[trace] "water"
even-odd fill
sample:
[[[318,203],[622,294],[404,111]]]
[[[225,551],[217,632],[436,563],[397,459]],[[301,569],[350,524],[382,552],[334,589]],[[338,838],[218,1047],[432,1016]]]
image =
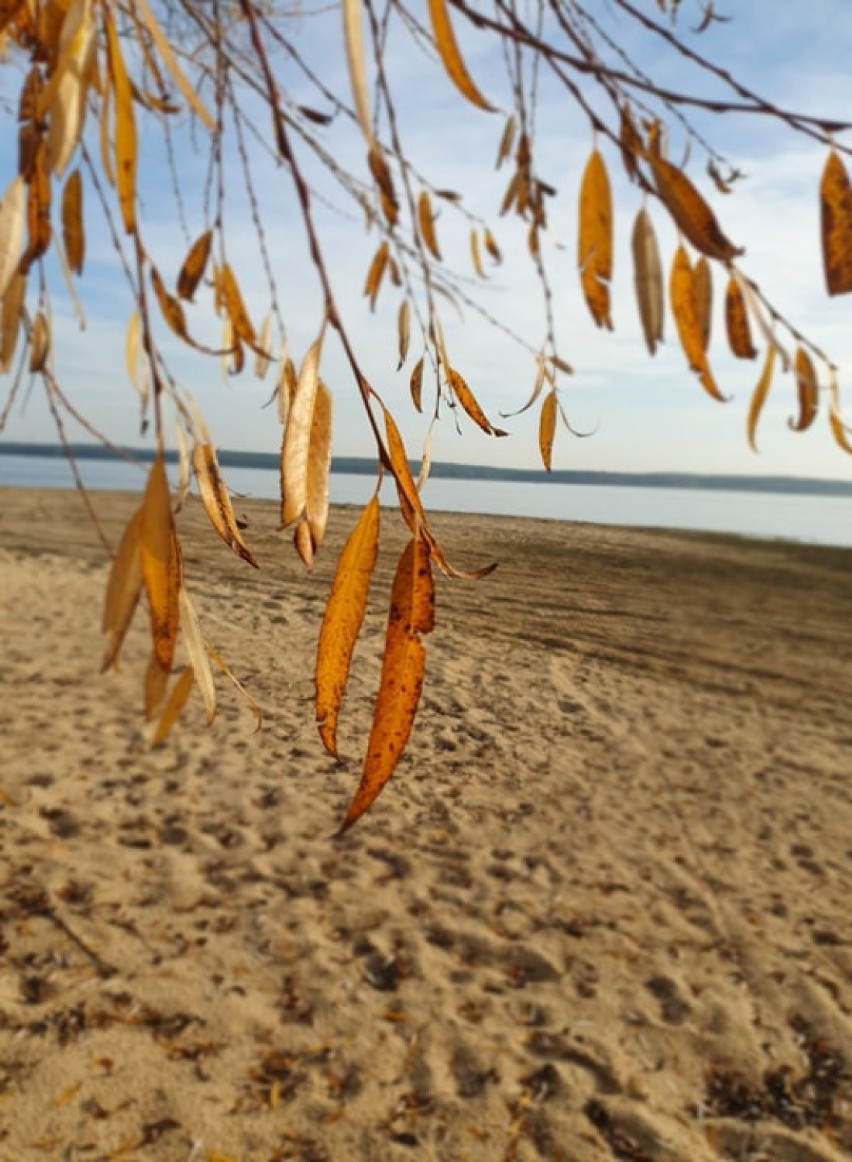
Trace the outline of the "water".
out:
[[[852,547],[852,497],[666,488],[575,485],[486,480],[432,479],[423,493],[427,509],[533,517],[605,524],[710,531],[848,547]],[[70,469],[65,459],[32,456],[0,455],[0,486],[66,489],[74,485]],[[144,470],[120,461],[79,460],[78,467],[86,487],[96,490],[140,490],[146,477]],[[227,468],[224,476],[232,492],[258,498],[277,499],[279,482],[275,471],[247,468]],[[332,474],[330,490],[332,502],[363,504],[373,492],[374,480],[371,476]],[[393,494],[390,489],[382,497],[392,504]]]

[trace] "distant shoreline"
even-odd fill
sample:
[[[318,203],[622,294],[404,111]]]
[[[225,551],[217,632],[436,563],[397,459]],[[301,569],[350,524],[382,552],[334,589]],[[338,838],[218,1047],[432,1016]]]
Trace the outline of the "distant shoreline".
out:
[[[639,473],[569,470],[557,470],[547,473],[540,469],[512,469],[490,466],[434,462],[431,468],[431,477],[439,479],[479,480],[563,485],[655,488],[852,497],[852,482],[825,479],[784,476],[757,476],[674,473]],[[221,466],[278,471],[278,455],[220,449],[218,455]],[[0,455],[63,459],[67,453],[61,445],[0,441]],[[368,458],[334,457],[331,471],[338,474],[373,475],[376,470],[375,461]],[[98,444],[70,444],[70,449],[76,458],[82,460],[114,461],[122,458],[110,449]],[[154,453],[150,448],[122,447],[119,452],[142,463],[152,461]],[[176,462],[178,454],[168,450],[167,461]],[[412,461],[415,474],[419,468],[419,461]]]

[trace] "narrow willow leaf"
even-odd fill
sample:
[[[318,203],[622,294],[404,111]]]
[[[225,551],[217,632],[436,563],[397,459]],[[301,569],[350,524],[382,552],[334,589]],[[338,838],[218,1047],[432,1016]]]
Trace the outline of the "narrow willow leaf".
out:
[[[852,444],[849,439],[850,429],[843,423],[840,406],[839,386],[836,373],[832,368],[829,374],[829,398],[828,417],[831,432],[838,446],[847,453],[852,454]]]
[[[371,310],[375,309],[376,301],[388,263],[389,255],[389,246],[387,240],[383,240],[377,249],[372,260],[365,280],[364,295],[369,298]]]
[[[818,412],[818,383],[815,369],[812,361],[808,353],[803,347],[799,346],[796,351],[794,365],[799,408],[799,416],[794,420],[789,420],[789,425],[794,431],[803,432],[811,426]]]
[[[730,349],[735,357],[742,359],[755,359],[757,351],[753,344],[744,295],[735,276],[731,275],[726,288],[725,305],[726,332]]]
[[[531,408],[539,397],[546,383],[553,387],[555,382],[555,377],[548,367],[541,353],[536,356],[536,375],[531,393],[524,404],[514,412],[500,413],[505,419],[522,414]]]
[[[507,118],[501,138],[495,168],[499,169],[510,155],[513,147],[516,130],[516,119],[514,113]]]
[[[173,505],[173,512],[177,515],[182,509],[190,487],[192,472],[192,459],[187,437],[181,422],[177,422],[175,426],[176,442],[178,454],[178,478]]]
[[[244,541],[237,525],[228,491],[221,475],[215,450],[210,442],[194,444],[192,462],[202,504],[214,528],[224,542],[240,557],[256,568],[257,562]]]
[[[0,315],[0,372],[7,373],[11,368],[21,327],[27,280],[26,276],[19,271],[13,277],[2,300],[2,311]]]
[[[73,272],[79,276],[82,272],[85,258],[85,238],[83,220],[83,191],[80,171],[77,169],[72,172],[66,182],[62,193],[61,216],[64,246],[69,266]]]
[[[323,745],[330,754],[337,756],[337,720],[348,679],[353,653],[365,614],[370,583],[377,558],[379,544],[380,510],[378,496],[374,495],[362,512],[340,555],[320,630],[316,663],[316,718]]]
[[[411,397],[415,407],[418,412],[422,412],[422,381],[424,366],[424,359],[422,356],[415,365],[412,371],[409,384]]]
[[[472,264],[477,275],[481,278],[486,277],[483,267],[477,228],[473,227],[470,232],[470,251]]]
[[[464,379],[457,371],[451,368],[446,368],[447,381],[453,394],[469,417],[487,434],[495,436],[505,436],[507,433],[501,429],[496,428],[487,417]]]
[[[847,171],[836,149],[831,149],[822,174],[820,189],[821,227],[824,269],[828,294],[834,296],[852,291],[852,189]]]
[[[498,264],[502,262],[502,254],[490,229],[484,230],[484,242],[486,250],[495,263]]]
[[[295,393],[298,380],[294,364],[288,353],[288,347],[286,341],[282,345],[282,349],[279,357],[280,365],[280,370],[277,388],[277,418],[282,427],[286,426],[293,397]]]
[[[162,666],[155,649],[151,654],[144,679],[144,704],[145,716],[148,721],[152,720],[163,700],[167,689],[170,671]]]
[[[45,367],[50,350],[51,342],[51,331],[49,321],[43,311],[39,311],[34,320],[30,335],[30,346],[29,371],[34,374],[42,371]]]
[[[631,238],[636,298],[644,336],[650,354],[654,355],[658,344],[663,341],[664,299],[663,278],[659,248],[651,217],[644,207],[637,213]]]
[[[693,272],[694,289],[703,345],[705,354],[709,348],[712,326],[712,271],[706,258],[702,256],[695,265]]]
[[[419,703],[425,671],[425,650],[421,637],[431,632],[434,626],[434,591],[429,548],[422,538],[416,536],[408,544],[400,557],[392,588],[380,683],[361,781],[341,826],[341,833],[351,827],[372,804],[391,776],[408,741]]]
[[[207,230],[198,237],[192,245],[180,270],[177,282],[177,293],[180,298],[192,302],[196,290],[205,272],[210,255],[213,235],[211,230]]]
[[[182,305],[177,298],[169,294],[156,267],[152,266],[150,270],[151,281],[163,318],[171,330],[182,339],[194,346],[188,335],[185,317]]]
[[[768,346],[766,353],[764,366],[751,400],[749,410],[747,423],[748,441],[753,451],[758,451],[755,440],[758,421],[767,397],[771,383],[776,352],[774,346]]]
[[[418,203],[418,222],[420,235],[426,247],[437,260],[441,261],[441,255],[436,235],[430,197],[427,190],[422,190],[419,196]]]
[[[108,83],[104,83],[103,88],[101,113],[99,119],[99,143],[102,169],[109,185],[115,187],[116,179],[110,128],[112,117],[112,108],[114,103],[112,87]]]
[[[147,364],[140,344],[140,320],[138,311],[134,310],[129,318],[125,341],[125,354],[126,366],[130,382],[135,391],[139,394],[143,411],[147,405],[150,387],[150,381],[147,368]]]
[[[410,304],[408,299],[404,299],[400,305],[398,313],[398,341],[399,361],[397,367],[397,372],[401,369],[407,359],[410,340]]]
[[[25,274],[32,263],[45,254],[49,248],[52,238],[51,209],[52,190],[50,178],[45,165],[46,157],[44,148],[38,148],[33,161],[27,191],[27,217],[28,243],[20,264],[21,269]]]
[[[117,665],[119,653],[124,637],[132,619],[143,585],[141,558],[142,512],[141,506],[134,514],[126,527],[114,557],[107,584],[102,621],[102,630],[110,635],[101,669],[106,670]]]
[[[681,244],[677,249],[670,277],[670,299],[680,341],[691,369],[698,375],[700,383],[711,397],[721,402],[726,402],[726,398],[719,390],[712,375],[704,348],[700,317],[695,295],[693,271],[688,255]]]
[[[308,566],[324,540],[329,508],[329,478],[331,462],[332,400],[330,391],[323,381],[319,379],[315,398],[311,426],[309,454],[307,466],[307,482],[305,519],[310,535],[310,560],[303,558]]]
[[[557,420],[557,399],[555,390],[551,390],[543,400],[539,420],[539,446],[543,464],[546,471],[550,472],[552,467],[552,452]]]
[[[314,405],[318,387],[318,374],[322,340],[322,335],[309,348],[302,365],[290,408],[282,444],[281,463],[282,492],[281,515],[281,524],[284,528],[306,516],[308,480],[307,475]]]
[[[134,0],[136,7],[141,14],[154,43],[173,79],[189,105],[210,133],[215,133],[217,129],[215,122],[183,72],[172,50],[171,43],[158,24],[146,0]]]
[[[611,187],[603,158],[598,149],[593,149],[582,176],[579,205],[578,260],[584,297],[597,326],[612,329],[609,286],[612,277],[613,255],[613,225]]]
[[[272,328],[272,316],[269,312],[263,322],[258,338],[258,349],[255,359],[255,374],[259,379],[263,379],[267,373],[271,362]]]
[[[780,343],[775,332],[766,320],[757,295],[750,281],[746,278],[732,265],[730,269],[731,273],[736,280],[749,312],[767,345],[775,348],[777,354],[781,361],[784,374],[790,369],[791,363],[789,354],[784,346]]]
[[[493,107],[487,102],[470,77],[458,46],[450,19],[446,0],[429,0],[429,11],[434,41],[446,71],[451,81],[467,100],[484,111],[493,111]]]
[[[254,349],[257,348],[255,332],[246,308],[237,282],[230,265],[224,264],[219,272],[220,287],[227,313],[232,325],[235,336]]]
[[[60,58],[51,81],[43,92],[40,104],[48,107],[49,121],[46,142],[46,166],[60,178],[64,172],[81,136],[85,116],[88,91],[93,73],[95,53],[95,28],[90,0],[75,0],[68,9],[63,23],[59,43]]]
[[[123,224],[127,233],[132,234],[136,229],[137,138],[131,86],[122,54],[113,18],[105,10],[104,19],[107,35],[108,59],[115,105],[115,175]]]
[[[26,186],[21,176],[16,176],[7,188],[0,203],[0,298],[4,297],[9,286],[18,268],[23,243],[26,214]]]
[[[173,523],[169,488],[162,451],[159,451],[151,469],[142,502],[141,541],[141,559],[143,580],[149,604],[154,657],[167,678],[171,669],[179,623],[180,557]]]
[[[708,257],[728,261],[743,253],[742,249],[734,246],[723,233],[711,209],[703,197],[684,173],[664,159],[652,153],[649,157],[657,193],[669,212],[676,225],[697,250]]]
[[[371,146],[374,140],[372,126],[366,73],[362,15],[362,0],[343,0],[342,7],[346,53],[356,115],[366,140]]]
[[[151,745],[156,746],[163,742],[177,721],[190,695],[194,681],[194,672],[192,666],[187,666],[181,673],[174,684],[170,695],[164,707],[152,739]]]
[[[196,678],[205,708],[207,725],[214,720],[216,712],[216,703],[215,684],[213,679],[207,647],[201,632],[194,606],[185,587],[181,585],[179,595],[179,603],[181,624],[185,649]]]
[[[395,225],[398,219],[398,206],[391,172],[386,159],[379,145],[374,142],[368,153],[368,164],[372,175],[379,189],[382,211],[388,223],[391,227]]]

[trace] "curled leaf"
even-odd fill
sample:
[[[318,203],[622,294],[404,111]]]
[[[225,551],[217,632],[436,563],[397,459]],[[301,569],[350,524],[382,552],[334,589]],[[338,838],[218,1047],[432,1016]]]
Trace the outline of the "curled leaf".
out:
[[[728,261],[744,252],[735,246],[724,235],[711,209],[703,197],[685,174],[663,158],[652,153],[649,157],[657,193],[671,215],[676,225],[697,250],[708,257]]]
[[[796,349],[794,367],[799,407],[798,419],[789,421],[789,425],[794,431],[803,432],[811,426],[816,416],[818,409],[818,383],[815,369],[812,361],[807,351],[801,346]]]
[[[397,366],[397,370],[401,369],[407,358],[410,339],[410,305],[408,299],[404,299],[400,305],[398,313],[398,339],[399,361]]]
[[[192,462],[202,504],[214,528],[224,542],[240,557],[256,568],[257,563],[242,537],[236,521],[227,488],[222,478],[214,447],[209,443],[196,443],[193,449]]]
[[[186,703],[191,692],[194,680],[194,672],[192,666],[187,666],[180,674],[164,707],[150,745],[155,746],[163,742],[178,719]]]
[[[207,230],[198,237],[192,245],[182,265],[177,282],[177,293],[180,298],[191,302],[196,290],[204,274],[210,256],[212,241],[212,230]]]
[[[750,403],[747,423],[748,441],[753,451],[758,452],[755,440],[758,421],[767,397],[771,383],[775,357],[775,347],[771,345],[767,347],[764,365]]]
[[[412,400],[417,411],[422,413],[422,381],[424,366],[424,360],[422,356],[417,362],[414,367],[411,374],[409,387]]]
[[[720,402],[726,401],[716,384],[709,366],[705,349],[700,314],[695,292],[693,270],[686,249],[681,245],[677,248],[670,278],[670,299],[680,341],[690,367],[698,376],[700,382],[709,395]]]

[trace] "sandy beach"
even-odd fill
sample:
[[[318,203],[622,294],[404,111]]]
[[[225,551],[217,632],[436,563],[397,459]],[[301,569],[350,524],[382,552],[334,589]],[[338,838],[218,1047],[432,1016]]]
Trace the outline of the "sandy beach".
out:
[[[109,561],[75,493],[5,490],[0,499],[0,1162],[280,1162],[395,1162],[406,1159],[448,1162],[842,1162],[852,1145],[852,550],[515,519],[435,515],[434,526],[450,559],[464,569],[500,561],[496,573],[475,584],[440,581],[421,712],[401,767],[369,814],[340,840],[333,837],[356,787],[375,694],[390,580],[405,530],[395,512],[383,515],[383,551],[340,725],[341,763],[323,754],[313,719],[313,653],[329,579],[356,510],[334,509],[327,543],[311,575],[300,566],[270,504],[237,501],[260,572],[229,555],[194,500],[180,516],[188,585],[208,636],[262,708],[263,728],[223,679],[218,719],[208,730],[197,695],[165,745],[147,746],[140,689],[148,649],[144,611],[137,612],[118,674],[101,675],[100,616]],[[107,533],[115,543],[136,501],[114,494],[95,497]]]

